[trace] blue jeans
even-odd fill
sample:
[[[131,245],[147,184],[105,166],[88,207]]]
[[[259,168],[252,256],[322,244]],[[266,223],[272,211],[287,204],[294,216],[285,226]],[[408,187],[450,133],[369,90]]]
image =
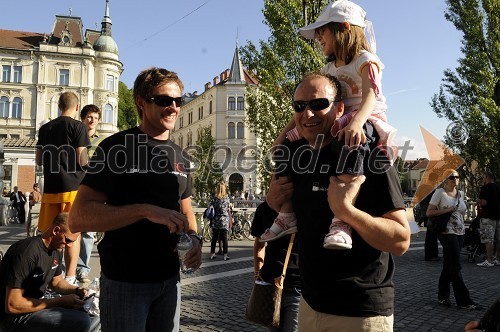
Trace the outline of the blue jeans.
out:
[[[464,282],[461,272],[460,253],[464,240],[464,235],[448,234],[438,234],[439,241],[440,241],[443,248],[443,268],[439,279],[438,290],[438,299],[448,299],[450,295],[450,283],[452,285],[457,305],[462,306],[468,305],[473,303],[468,290]]]
[[[281,305],[280,316],[280,326],[276,328],[272,327],[268,327],[269,332],[298,332],[298,320],[299,306],[301,295],[301,290],[298,288],[288,287],[284,287],[283,289]]]
[[[77,272],[81,273],[84,272],[89,274],[90,270],[89,264],[94,243],[94,232],[81,232],[81,244],[77,267]]]
[[[103,332],[114,332],[169,331],[179,332],[180,320],[180,299],[181,295],[180,286],[180,277],[178,274],[170,279],[164,280],[163,282],[147,283],[134,283],[115,281],[107,278],[101,272],[100,295],[100,308],[101,328]]]
[[[0,327],[3,332],[27,332],[31,331],[44,332],[52,332],[56,331],[65,332],[88,332],[98,328],[99,322],[99,317],[90,317],[85,311],[56,307],[55,307],[28,314],[16,315],[9,315],[0,322]]]

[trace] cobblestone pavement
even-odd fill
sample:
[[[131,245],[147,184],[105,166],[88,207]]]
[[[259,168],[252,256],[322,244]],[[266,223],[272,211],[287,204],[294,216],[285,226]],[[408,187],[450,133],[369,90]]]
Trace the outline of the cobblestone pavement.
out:
[[[462,331],[466,322],[480,318],[487,308],[495,299],[500,297],[500,267],[482,268],[468,262],[465,254],[462,259],[462,273],[473,299],[485,307],[484,311],[468,311],[455,307],[447,308],[437,304],[437,283],[443,262],[427,262],[423,260],[423,251],[425,232],[420,232],[419,236],[413,235],[410,249],[404,256],[395,258],[396,268],[394,279],[396,291],[396,301],[394,331],[403,332],[417,332],[434,331],[439,332]],[[252,262],[252,241],[230,241],[229,248],[230,261],[223,261],[220,255],[215,261],[210,261],[208,243],[203,250],[203,263],[202,268],[190,275],[182,276],[181,331],[267,331],[245,321],[244,316],[245,307],[252,284],[253,267]],[[0,250],[5,251],[15,241],[24,237],[22,225],[0,226]],[[91,277],[99,275],[99,265],[97,252],[94,247],[91,264],[92,266]],[[482,256],[476,259],[482,262]]]

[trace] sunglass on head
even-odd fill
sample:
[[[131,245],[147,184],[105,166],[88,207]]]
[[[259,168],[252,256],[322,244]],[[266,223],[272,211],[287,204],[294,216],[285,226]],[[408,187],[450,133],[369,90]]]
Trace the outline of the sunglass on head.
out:
[[[449,176],[448,179],[451,180],[459,179],[459,176],[457,176],[451,175],[453,176]]]
[[[318,99],[313,99],[309,101],[293,101],[292,104],[293,109],[294,108],[295,112],[299,112],[300,113],[302,112],[309,106],[312,111],[317,112],[315,111],[320,111],[328,107],[331,103],[335,101],[334,99],[324,98],[316,98]]]
[[[174,98],[167,95],[157,95],[152,97],[151,96],[151,100],[157,105],[161,107],[167,107],[172,105],[172,102],[176,101],[175,102],[176,107],[180,107],[181,106],[183,101],[183,97],[178,97]]]

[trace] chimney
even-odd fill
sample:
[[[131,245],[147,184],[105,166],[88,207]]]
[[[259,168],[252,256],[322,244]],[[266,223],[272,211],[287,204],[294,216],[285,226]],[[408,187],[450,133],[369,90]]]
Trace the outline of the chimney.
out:
[[[220,77],[216,76],[213,78],[213,84],[214,86],[218,84],[219,82],[219,78]]]
[[[230,75],[230,71],[231,70],[227,69],[225,71],[225,78],[228,79]]]
[[[220,74],[220,78],[221,82],[225,80],[225,72],[223,72]]]
[[[210,81],[209,83],[208,81],[205,85],[205,90],[203,91],[208,91],[206,90],[210,89],[211,85]]]

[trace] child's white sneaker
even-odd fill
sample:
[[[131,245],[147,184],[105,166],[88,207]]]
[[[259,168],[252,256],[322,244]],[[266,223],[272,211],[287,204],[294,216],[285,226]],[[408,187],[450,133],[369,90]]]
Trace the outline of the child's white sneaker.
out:
[[[325,236],[324,240],[323,247],[327,249],[341,250],[350,249],[352,248],[351,227],[347,224],[337,218],[333,218],[332,223],[329,229],[329,233]]]
[[[266,242],[275,240],[280,238],[288,234],[297,233],[297,225],[296,218],[294,213],[279,213],[271,227],[266,230],[261,236],[259,240],[261,242]]]

